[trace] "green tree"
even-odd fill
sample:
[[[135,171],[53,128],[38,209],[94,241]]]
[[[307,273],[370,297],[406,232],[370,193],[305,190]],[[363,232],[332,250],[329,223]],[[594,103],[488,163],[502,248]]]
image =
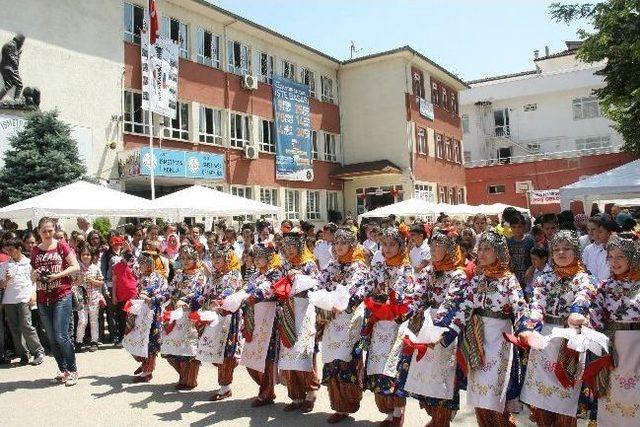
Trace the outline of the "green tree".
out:
[[[70,127],[58,118],[58,112],[54,110],[47,112],[34,112],[27,117],[24,129],[9,139],[10,148],[4,153],[4,166],[0,171],[0,204],[3,206],[36,196],[76,181],[84,176],[86,169],[79,156],[76,142],[71,138]]]
[[[640,0],[610,0],[593,4],[567,4],[553,3],[550,7],[551,16],[558,22],[568,23],[577,19],[587,20],[593,27],[593,31],[579,30],[578,35],[584,41],[577,53],[578,58],[589,63],[606,60],[605,68],[595,73],[604,77],[606,86],[594,91],[600,100],[604,115],[616,123],[612,126],[623,136],[626,150],[640,154]]]

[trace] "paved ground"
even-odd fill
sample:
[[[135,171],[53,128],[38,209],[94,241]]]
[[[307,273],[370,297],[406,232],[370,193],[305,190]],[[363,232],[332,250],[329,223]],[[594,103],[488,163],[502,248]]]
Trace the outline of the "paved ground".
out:
[[[97,352],[77,354],[80,380],[75,387],[51,385],[48,380],[56,374],[55,361],[48,356],[45,363],[38,367],[14,365],[0,368],[0,423],[3,427],[48,426],[133,426],[169,424],[200,426],[218,425],[233,426],[326,426],[325,419],[330,412],[328,397],[324,388],[319,393],[315,411],[309,414],[283,413],[282,408],[286,402],[286,389],[279,385],[276,391],[278,398],[275,405],[254,409],[250,408],[250,403],[258,389],[242,367],[237,368],[233,387],[234,398],[220,402],[211,402],[207,400],[216,386],[215,368],[207,365],[200,370],[199,385],[195,390],[177,392],[171,385],[177,380],[175,371],[161,358],[152,382],[147,384],[132,384],[130,374],[138,366],[124,350],[106,347]],[[345,425],[374,426],[384,418],[377,410],[371,392],[366,391],[360,411]],[[426,413],[420,410],[415,401],[410,399],[405,426],[424,426],[428,420]],[[465,408],[456,415],[455,426],[474,426],[476,421],[471,410]],[[519,425],[532,425],[522,421]]]

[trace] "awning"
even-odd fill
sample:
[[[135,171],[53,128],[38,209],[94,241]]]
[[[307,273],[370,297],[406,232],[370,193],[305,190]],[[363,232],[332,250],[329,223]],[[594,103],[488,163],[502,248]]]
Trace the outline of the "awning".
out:
[[[387,174],[402,174],[402,169],[393,163],[387,160],[379,160],[370,162],[356,163],[342,166],[334,171],[331,175],[332,178],[343,179],[351,179],[364,176]]]

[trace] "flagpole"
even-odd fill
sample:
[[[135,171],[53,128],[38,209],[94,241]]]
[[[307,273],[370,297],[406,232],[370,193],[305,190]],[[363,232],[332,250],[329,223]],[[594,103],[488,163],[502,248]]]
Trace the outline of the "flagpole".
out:
[[[151,196],[151,200],[155,200],[155,160],[153,142],[153,136],[154,132],[152,115],[153,117],[153,110],[150,107],[148,113],[149,129],[149,138],[150,160],[150,176]],[[151,42],[151,30],[152,32],[151,25],[147,35],[149,43],[148,46],[149,50],[148,55],[148,65],[147,70],[148,80],[149,88],[152,84],[151,63],[151,54],[150,49],[152,49]],[[151,105],[151,95],[149,91],[149,108]]]

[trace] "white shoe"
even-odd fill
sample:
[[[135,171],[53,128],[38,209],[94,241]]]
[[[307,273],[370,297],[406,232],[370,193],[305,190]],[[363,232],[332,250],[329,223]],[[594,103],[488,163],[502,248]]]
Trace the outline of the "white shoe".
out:
[[[60,372],[56,377],[51,380],[51,383],[54,384],[62,384],[66,382],[67,380],[67,373],[65,372]]]
[[[78,381],[78,373],[76,372],[70,372],[68,373],[67,374],[67,380],[66,378],[65,386],[69,386],[68,387],[76,385]]]

